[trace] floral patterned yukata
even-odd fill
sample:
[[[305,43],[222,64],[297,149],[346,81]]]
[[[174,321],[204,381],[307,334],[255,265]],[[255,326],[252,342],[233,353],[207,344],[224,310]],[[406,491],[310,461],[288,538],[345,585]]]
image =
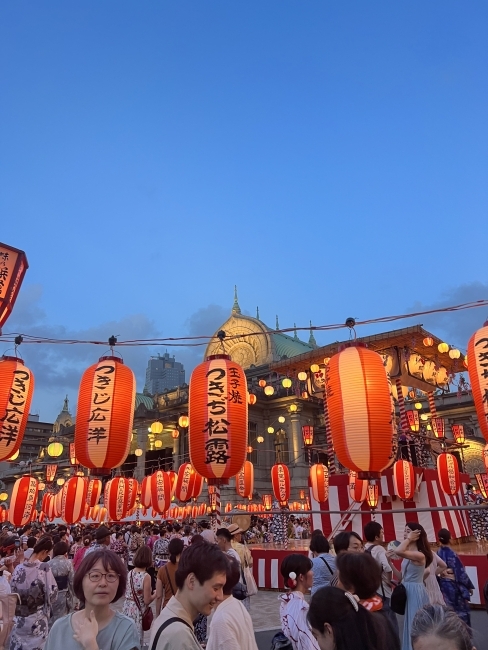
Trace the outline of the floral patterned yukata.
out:
[[[10,639],[9,650],[42,650],[48,634],[48,623],[52,602],[56,599],[58,590],[56,581],[47,563],[42,563],[38,560],[30,561],[26,560],[15,568],[11,580],[11,592],[20,595],[20,602],[16,608],[13,628]]]

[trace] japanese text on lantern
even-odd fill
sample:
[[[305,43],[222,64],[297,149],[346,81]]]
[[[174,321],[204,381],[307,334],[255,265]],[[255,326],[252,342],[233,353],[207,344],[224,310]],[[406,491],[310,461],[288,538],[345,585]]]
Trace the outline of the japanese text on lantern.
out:
[[[279,497],[281,502],[286,501],[287,496],[286,492],[286,488],[285,471],[283,465],[279,464],[277,469]]]
[[[111,362],[107,363],[105,361],[104,365],[99,365],[95,372],[95,377],[92,392],[90,407],[90,412],[88,436],[88,442],[93,441],[98,445],[102,441],[106,441],[110,430],[113,397],[114,393],[115,363]]]
[[[457,490],[456,471],[455,459],[452,455],[448,455],[446,459],[446,466],[448,478],[449,486],[453,494],[455,494]]]
[[[32,511],[33,506],[37,497],[37,480],[34,478],[30,478],[27,492],[26,497],[24,504],[24,510],[22,519],[30,518]]]
[[[7,406],[4,413],[3,417],[0,417],[1,426],[0,433],[0,440],[7,447],[12,443],[16,443],[24,413],[26,401],[29,391],[31,379],[31,375],[29,371],[24,369],[14,371],[14,378]]]
[[[410,465],[404,462],[403,467],[404,491],[405,494],[410,494],[411,492],[410,469]]]
[[[231,457],[229,453],[229,441],[228,434],[231,423],[228,419],[228,403],[243,404],[242,391],[242,378],[238,368],[230,367],[227,372],[225,367],[211,369],[206,373],[208,402],[207,406],[208,418],[203,432],[207,434],[207,441],[205,445],[206,458],[204,463],[209,464],[213,463],[225,465]]]
[[[8,280],[10,275],[12,271],[13,266],[12,262],[9,263],[10,256],[10,252],[5,251],[0,248],[0,297],[4,297],[6,291],[8,286]]]
[[[486,419],[488,420],[488,338],[482,338],[475,342],[475,346],[477,357],[477,366],[479,366],[479,374],[480,386]],[[477,349],[480,344],[484,344],[481,349]]]
[[[190,479],[192,472],[192,466],[188,463],[184,468],[181,485],[180,494],[180,500],[185,501],[190,499],[189,491]],[[164,487],[164,482],[163,485]],[[158,487],[159,489],[159,484]]]
[[[122,519],[125,515],[125,503],[126,485],[124,480],[120,480],[117,484],[117,492],[116,511],[117,519]]]

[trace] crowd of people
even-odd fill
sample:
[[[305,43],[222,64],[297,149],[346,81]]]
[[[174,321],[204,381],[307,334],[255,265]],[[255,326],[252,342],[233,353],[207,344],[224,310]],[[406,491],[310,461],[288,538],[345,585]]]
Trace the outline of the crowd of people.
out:
[[[3,617],[0,644],[12,650],[133,650],[143,649],[145,632],[150,631],[149,650],[257,650],[250,610],[252,597],[257,591],[252,574],[252,557],[244,533],[235,522],[214,530],[206,521],[181,525],[175,522],[159,526],[101,526],[94,528],[30,525],[16,532],[6,525],[0,533],[0,603]],[[342,531],[330,543],[319,529],[310,533],[309,554],[290,552],[280,564],[285,590],[278,598],[282,632],[273,639],[273,647],[285,650],[403,650],[473,650],[469,603],[473,587],[461,561],[450,545],[450,531],[442,529],[438,532],[439,548],[434,552],[421,525],[408,522],[403,541],[390,550],[385,549],[384,531],[379,523],[371,520],[364,528],[364,540],[355,532]],[[397,614],[403,613],[403,631],[400,639]]]

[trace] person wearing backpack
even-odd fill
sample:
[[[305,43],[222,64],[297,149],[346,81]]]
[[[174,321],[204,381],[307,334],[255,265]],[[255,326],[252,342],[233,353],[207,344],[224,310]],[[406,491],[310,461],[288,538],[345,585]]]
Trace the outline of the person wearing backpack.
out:
[[[144,541],[139,529],[136,525],[132,525],[130,531],[129,551],[128,568],[130,570],[134,569],[133,560],[134,556],[136,552],[140,547],[144,545]]]
[[[398,621],[395,612],[392,611],[390,605],[391,594],[394,587],[392,581],[393,575],[397,581],[401,580],[401,572],[390,562],[386,551],[383,546],[384,542],[384,531],[382,526],[376,521],[369,521],[364,528],[364,537],[366,541],[365,548],[365,552],[370,553],[382,569],[382,580],[379,593],[383,601],[383,613],[389,619],[398,635],[399,630]]]
[[[312,560],[313,582],[311,590],[312,596],[319,588],[329,586],[333,574],[336,569],[336,558],[330,552],[330,546],[326,537],[322,534],[316,534],[312,536],[310,543],[310,551],[312,554]]]

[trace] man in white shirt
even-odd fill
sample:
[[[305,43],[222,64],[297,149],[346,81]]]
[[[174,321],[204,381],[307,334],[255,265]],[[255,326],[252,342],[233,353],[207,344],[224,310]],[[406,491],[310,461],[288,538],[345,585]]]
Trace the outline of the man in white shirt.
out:
[[[235,549],[233,549],[231,543],[232,539],[232,535],[228,528],[219,528],[216,532],[217,543],[221,551],[234,558],[238,563],[240,569],[241,561],[239,555]]]
[[[155,644],[155,650],[201,650],[201,646],[194,633],[193,624],[199,613],[208,616],[216,605],[222,601],[223,594],[222,590],[226,582],[226,575],[229,561],[216,545],[204,542],[189,547],[182,553],[175,576],[177,591],[160,613],[152,625],[149,649]]]
[[[201,524],[202,530],[201,535],[204,539],[206,541],[210,543],[216,544],[217,542],[215,534],[213,530],[209,527],[209,523],[206,521],[202,521]]]
[[[223,588],[223,599],[212,616],[206,650],[257,650],[252,620],[244,605],[232,596],[232,590],[238,582],[240,577],[240,568],[235,560],[231,558],[227,572],[226,582]]]

